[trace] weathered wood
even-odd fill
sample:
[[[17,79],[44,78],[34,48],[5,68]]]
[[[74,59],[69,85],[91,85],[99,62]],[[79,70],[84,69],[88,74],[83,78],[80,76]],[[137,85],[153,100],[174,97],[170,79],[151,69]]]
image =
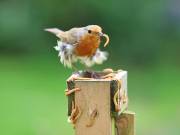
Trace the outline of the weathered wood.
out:
[[[79,88],[82,90],[69,95],[68,100],[68,116],[74,116],[70,118],[74,121],[72,121],[75,127],[75,135],[112,135],[112,120],[113,116],[118,122],[119,117],[124,116],[120,114],[123,112],[127,109],[128,105],[127,84],[127,71],[116,71],[110,74],[110,75],[103,72],[83,72],[77,73],[75,74],[80,76],[78,77],[93,78],[89,80],[71,80],[67,82],[68,86],[68,90],[70,90],[74,88]],[[109,76],[106,78],[101,79],[104,76]],[[117,133],[121,132],[118,130],[116,130],[116,134]],[[73,110],[73,106],[77,109]],[[76,111],[75,116],[73,112],[74,112],[75,111]],[[133,134],[129,134],[127,135],[131,135]]]
[[[71,114],[72,108],[72,101],[74,101],[74,93],[72,93],[72,94],[68,96],[68,116],[72,115]],[[70,90],[74,88],[75,88],[75,86],[74,81],[69,81],[68,83],[67,81],[67,86],[68,90]]]
[[[111,93],[110,91],[111,95],[111,115],[114,116],[118,115],[116,110],[115,107],[113,100],[114,96],[118,89],[118,85],[117,82],[118,84],[117,80],[112,80],[110,85],[110,89]]]
[[[127,71],[125,71],[119,70],[114,78],[116,80],[120,80],[121,84],[120,89],[120,91],[118,95],[118,100],[119,98],[118,102],[120,110],[119,109],[118,115],[119,115],[125,110],[128,108],[128,95],[127,80]]]
[[[124,112],[119,116],[115,117],[115,135],[133,135],[135,134],[134,127],[135,117],[135,113],[126,111]]]
[[[75,81],[75,86],[81,89],[81,91],[76,93],[75,94],[75,102],[78,107],[82,110],[82,114],[81,115],[77,121],[75,125],[75,134],[78,135],[110,135],[112,134],[112,130],[111,127],[112,123],[110,112],[111,112],[110,105],[110,81]]]
[[[121,71],[119,70],[115,75],[113,78],[113,80],[111,82],[111,103],[112,101],[111,106],[112,116],[116,117],[117,116],[119,115],[128,108],[128,95],[127,90],[128,92],[127,87],[127,71]],[[114,95],[115,95],[118,90],[117,101],[118,106],[115,106],[114,102],[113,101]],[[117,110],[118,109],[120,110]]]

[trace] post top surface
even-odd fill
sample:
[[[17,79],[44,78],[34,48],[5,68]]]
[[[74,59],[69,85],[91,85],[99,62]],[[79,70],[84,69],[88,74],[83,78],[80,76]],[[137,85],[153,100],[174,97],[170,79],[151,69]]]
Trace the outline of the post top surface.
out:
[[[102,71],[80,71],[73,73],[69,79],[68,80],[72,78],[74,78],[74,81],[77,82],[81,81],[81,82],[85,81],[83,82],[112,82],[110,81],[115,80],[123,78],[125,76],[127,76],[127,71],[121,70],[114,71],[112,70],[108,71],[110,70],[104,70]]]

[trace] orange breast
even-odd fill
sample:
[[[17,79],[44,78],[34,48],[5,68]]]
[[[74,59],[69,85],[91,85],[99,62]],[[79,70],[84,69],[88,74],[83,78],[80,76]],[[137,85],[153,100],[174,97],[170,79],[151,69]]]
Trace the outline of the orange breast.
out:
[[[94,54],[99,46],[100,42],[100,38],[96,36],[92,35],[87,35],[83,37],[79,42],[79,43],[75,49],[75,54],[78,56],[90,56],[94,55]]]

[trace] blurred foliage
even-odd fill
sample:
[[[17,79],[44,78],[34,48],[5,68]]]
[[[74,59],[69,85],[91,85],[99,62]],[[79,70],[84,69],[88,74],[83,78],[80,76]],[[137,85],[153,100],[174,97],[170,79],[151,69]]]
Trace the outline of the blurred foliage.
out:
[[[73,27],[79,27],[91,24],[97,24],[103,27],[103,31],[110,36],[110,45],[106,48],[102,49],[107,51],[111,54],[109,59],[104,65],[96,66],[93,69],[100,70],[106,67],[111,67],[115,69],[123,68],[129,71],[129,85],[130,109],[136,111],[137,127],[137,134],[157,135],[161,134],[166,135],[171,134],[176,135],[180,134],[178,125],[180,120],[179,98],[180,90],[179,82],[180,70],[180,13],[180,0],[137,0],[133,1],[127,0],[106,0],[102,1],[94,0],[78,0],[74,1],[66,0],[0,0],[0,105],[1,109],[0,114],[0,134],[5,135],[44,135],[73,134],[73,130],[70,124],[67,123],[66,111],[67,105],[66,98],[63,91],[66,87],[65,81],[72,71],[64,68],[59,62],[57,55],[53,48],[56,44],[57,38],[50,34],[43,31],[44,28],[51,27],[57,27],[63,30],[67,30]]]
[[[27,52],[33,53],[46,52],[55,44],[53,36],[44,32],[43,29],[49,27],[58,27],[64,30],[67,30],[73,27],[78,27],[85,26],[89,24],[97,24],[103,27],[105,32],[110,35],[111,43],[108,50],[112,56],[112,59],[116,61],[120,59],[121,62],[128,62],[132,64],[143,65],[161,62],[163,57],[163,62],[170,62],[175,59],[174,63],[179,64],[178,58],[180,48],[179,44],[180,28],[180,11],[178,6],[179,2],[178,0],[167,0],[161,1],[153,0],[143,1],[139,0],[133,1],[116,0],[110,1],[106,0],[102,1],[93,0],[87,1],[80,0],[72,1],[68,0],[64,1],[55,0],[51,1],[33,0],[5,0],[0,2],[0,28],[1,32],[0,47],[0,53],[11,53],[15,54]]]

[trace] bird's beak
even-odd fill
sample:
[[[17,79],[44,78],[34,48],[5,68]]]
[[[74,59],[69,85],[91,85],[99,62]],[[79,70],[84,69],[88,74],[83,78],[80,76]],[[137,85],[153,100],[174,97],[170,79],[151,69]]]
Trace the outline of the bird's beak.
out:
[[[99,33],[99,34],[101,37],[105,37],[106,39],[106,43],[105,41],[104,47],[106,47],[108,45],[109,41],[109,36],[108,35],[103,33]]]

